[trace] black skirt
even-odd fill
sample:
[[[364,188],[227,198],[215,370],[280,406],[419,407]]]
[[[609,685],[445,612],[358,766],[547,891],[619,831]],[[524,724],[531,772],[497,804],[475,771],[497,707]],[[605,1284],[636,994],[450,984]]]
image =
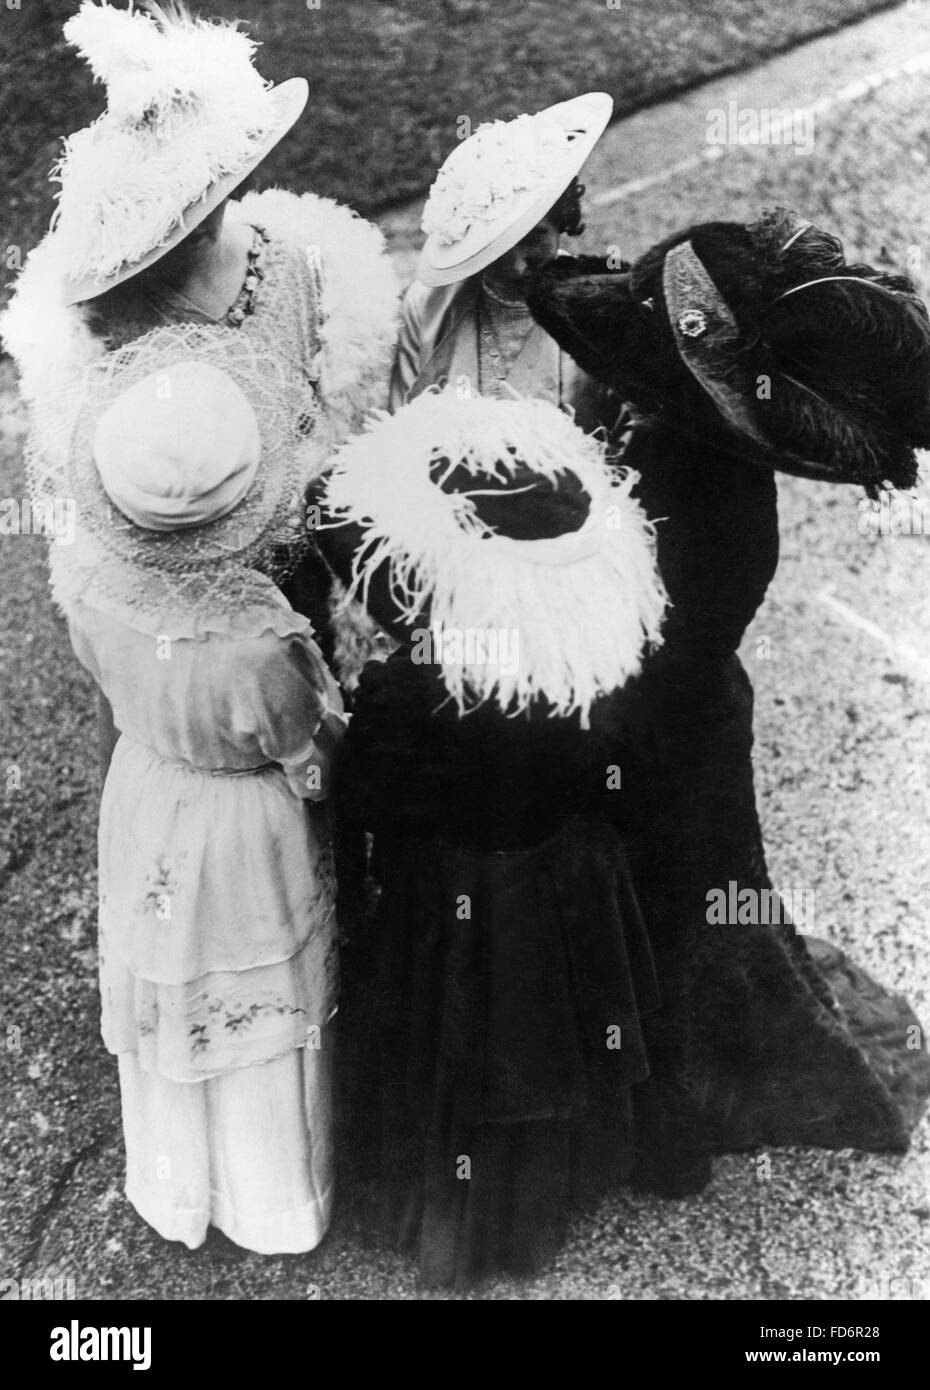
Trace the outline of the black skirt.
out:
[[[550,1258],[561,1239],[573,1203],[628,1175],[633,1161],[631,1091],[649,1072],[641,1019],[659,1004],[651,952],[617,836],[604,824],[576,821],[535,847],[505,853],[465,849],[422,835],[380,836],[375,866],[383,888],[367,942],[355,940],[345,999],[345,1022],[357,1064],[355,1117],[366,1116],[355,1143],[372,1156],[379,1218],[391,1240],[417,1253],[421,1279],[428,1284],[467,1284],[494,1272],[528,1273]]]
[[[752,688],[737,656],[718,662],[655,661],[623,701],[626,719],[639,718],[625,765],[627,797],[613,819],[626,849],[636,895],[648,927],[662,993],[662,1009],[650,1022],[651,1088],[661,1081],[668,1099],[653,1104],[653,1134],[661,1132],[660,1111],[673,1112],[698,1140],[716,1153],[761,1146],[805,1145],[903,1153],[930,1096],[930,1056],[915,1040],[925,1036],[906,1000],[882,988],[838,950],[808,934],[781,908],[766,921],[716,923],[708,909],[709,893],[749,892],[750,901],[770,904],[773,896],[756,805],[752,760]],[[657,1171],[661,1165],[660,1146],[647,1137]]]

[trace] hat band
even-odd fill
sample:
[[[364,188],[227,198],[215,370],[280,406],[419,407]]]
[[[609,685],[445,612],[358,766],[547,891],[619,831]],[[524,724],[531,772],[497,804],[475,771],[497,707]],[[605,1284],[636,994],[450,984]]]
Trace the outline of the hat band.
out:
[[[759,428],[747,403],[754,393],[755,382],[738,354],[741,334],[734,317],[719,290],[688,240],[672,248],[666,256],[663,271],[663,288],[676,346],[683,362],[723,416],[736,431],[756,444],[760,450],[776,458],[783,471],[794,471],[819,480],[835,480],[837,473],[824,465],[779,448]]]

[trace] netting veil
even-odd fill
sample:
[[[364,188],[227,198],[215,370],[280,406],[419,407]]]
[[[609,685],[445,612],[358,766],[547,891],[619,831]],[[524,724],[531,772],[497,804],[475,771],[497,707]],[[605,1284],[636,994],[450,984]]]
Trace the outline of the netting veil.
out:
[[[211,630],[238,634],[294,620],[276,586],[293,568],[310,542],[302,503],[307,486],[323,470],[331,447],[313,384],[280,355],[248,335],[211,325],[162,326],[77,370],[63,371],[35,407],[34,428],[27,449],[28,481],[33,507],[48,515],[49,507],[74,504],[74,534],[57,540],[50,547],[51,582],[55,600],[65,611],[77,600],[88,602],[142,629],[173,637],[201,637]],[[206,362],[229,374],[250,401],[259,425],[261,453],[256,478],[243,500],[226,516],[193,529],[165,532],[143,530],[120,513],[105,493],[93,456],[94,433],[100,417],[117,396],[136,382],[187,361]]]

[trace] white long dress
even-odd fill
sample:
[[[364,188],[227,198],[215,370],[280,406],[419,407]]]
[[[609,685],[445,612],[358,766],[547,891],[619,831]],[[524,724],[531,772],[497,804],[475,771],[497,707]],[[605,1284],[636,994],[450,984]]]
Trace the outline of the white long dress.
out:
[[[306,1251],[318,1243],[328,1227],[333,1191],[329,1032],[337,991],[334,889],[325,805],[330,758],[344,723],[340,695],[303,620],[283,600],[263,630],[166,641],[79,601],[68,612],[73,648],[108,698],[121,734],[104,787],[99,836],[101,1026],[105,1044],[119,1059],[129,1201],[162,1236],[196,1247],[212,1222],[243,1247],[265,1253]]]
[[[120,1060],[130,1199],[163,1235],[197,1246],[212,1220],[238,1242],[259,1251],[300,1251],[314,1246],[327,1226],[332,1184],[326,1023],[335,992],[333,894],[323,807],[306,807],[322,793],[300,767],[322,757],[341,723],[330,713],[312,740],[323,708],[340,709],[339,696],[302,621],[281,598],[268,628],[250,626],[239,608],[228,629],[194,640],[174,615],[168,647],[157,638],[166,628],[142,623],[128,580],[110,575],[110,552],[90,538],[86,517],[100,501],[83,473],[75,544],[51,547],[52,592],[69,619],[75,650],[104,690],[122,732],[104,792],[100,841],[100,925],[104,1039]],[[108,320],[106,342],[97,337],[85,306],[62,307],[58,256],[48,239],[29,257],[1,326],[31,404],[30,491],[50,500],[75,497],[75,399],[86,402],[93,377],[146,341],[154,307],[167,330],[199,332],[197,342],[272,361],[247,394],[260,415],[269,411],[281,447],[302,449],[319,407],[332,447],[360,424],[368,408],[384,405],[396,327],[397,287],[381,231],[328,199],[270,190],[231,204],[227,215],[255,228],[254,259],[240,298],[222,324],[202,323],[189,304],[150,303],[141,319]],[[200,352],[181,340],[181,361]]]

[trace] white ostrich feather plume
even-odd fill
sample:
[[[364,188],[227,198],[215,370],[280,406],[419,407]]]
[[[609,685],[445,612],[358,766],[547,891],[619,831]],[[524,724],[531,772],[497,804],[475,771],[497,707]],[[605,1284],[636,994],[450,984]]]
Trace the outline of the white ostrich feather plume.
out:
[[[231,24],[194,19],[178,6],[166,9],[151,4],[146,12],[86,1],[63,30],[107,89],[107,108],[95,122],[66,139],[61,159],[51,174],[61,184],[53,227],[67,249],[67,272],[72,279],[109,276],[165,243],[180,222],[185,210],[196,203],[216,180],[249,168],[255,155],[281,123],[281,109],[274,93],[252,64],[255,43]]]
[[[63,375],[87,365],[104,352],[104,345],[95,338],[86,324],[85,311],[77,306],[69,308],[62,304],[61,292],[64,270],[60,246],[53,237],[47,236],[30,253],[17,279],[9,303],[0,317],[0,340],[16,362],[20,373],[20,389],[24,398],[32,404],[56,399]]]
[[[182,8],[149,5],[146,12],[85,1],[78,13],[64,25],[64,35],[90,66],[95,78],[107,85],[107,110],[112,116],[135,120],[147,111],[187,97],[195,97],[204,89],[226,84],[235,90],[247,68],[251,68],[256,45],[248,35],[232,26],[195,19]]]
[[[603,443],[579,429],[565,413],[542,399],[505,401],[427,392],[391,416],[376,412],[365,430],[339,449],[327,480],[325,509],[332,523],[355,522],[366,534],[355,558],[352,593],[364,600],[371,577],[386,563],[395,604],[402,619],[411,624],[428,608],[431,629],[442,633],[517,633],[519,657],[514,670],[482,659],[444,662],[440,675],[460,710],[489,699],[512,714],[542,695],[561,717],[578,712],[584,725],[595,700],[621,686],[639,670],[644,647],[658,644],[667,597],[656,566],[654,529],[631,494],[637,475],[608,467]],[[522,542],[490,531],[466,493],[446,493],[430,478],[430,465],[441,459],[464,466],[474,475],[476,492],[489,478],[508,479],[520,461],[554,484],[573,474],[591,500],[588,516],[580,530],[550,539]]]
[[[484,123],[446,158],[430,190],[421,220],[422,231],[435,234],[442,246],[458,243],[476,221],[494,222],[508,215],[520,193],[540,186],[571,147],[566,131],[542,113]]]
[[[148,15],[130,8],[119,9],[107,3],[97,4],[85,3],[75,15],[64,24],[63,35],[88,63],[96,79],[107,84],[131,70],[143,71],[157,67],[164,40],[154,20]]]

